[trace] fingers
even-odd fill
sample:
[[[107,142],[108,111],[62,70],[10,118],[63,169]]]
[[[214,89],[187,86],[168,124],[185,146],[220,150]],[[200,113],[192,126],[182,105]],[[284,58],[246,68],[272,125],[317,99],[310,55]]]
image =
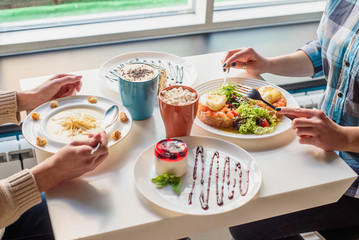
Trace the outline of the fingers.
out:
[[[102,132],[93,136],[92,139],[96,140],[97,141],[96,144],[96,146],[99,141],[101,144],[99,148],[96,152],[92,153],[94,158],[95,158],[93,162],[92,168],[94,169],[95,168],[106,159],[109,153],[108,152],[108,147],[107,149],[108,140],[105,131],[102,131]]]
[[[300,128],[312,128],[316,126],[316,127],[320,127],[322,125],[318,125],[320,124],[316,119],[310,118],[295,118],[292,123],[292,127],[293,129]]]
[[[298,141],[301,144],[305,144],[317,146],[316,145],[317,142],[316,139],[311,136],[305,135],[301,136],[299,136]]]
[[[99,149],[94,153],[98,152],[99,154],[104,153],[106,153],[108,150],[107,146],[108,144],[108,139],[106,134],[105,131],[102,131],[102,132],[94,136],[95,139],[96,137],[97,143],[96,141],[96,146],[99,142],[100,144]]]
[[[75,91],[81,89],[82,84],[81,83],[82,76],[78,75],[78,76],[67,74],[58,74],[52,78],[47,81],[47,84],[45,84],[45,89],[49,92],[53,92],[54,96],[52,97],[56,98],[68,96],[76,94],[75,93]],[[42,93],[45,94],[47,93]]]
[[[109,153],[108,152],[107,150],[105,153],[101,153],[100,155],[100,153],[94,154],[94,156],[98,155],[99,156],[95,157],[94,161],[92,163],[91,169],[89,170],[93,170],[98,166],[107,158]]]
[[[77,92],[79,92],[81,90],[82,86],[82,81],[78,81],[80,82],[75,83],[75,87]]]
[[[68,84],[78,84],[79,81],[81,81],[82,77],[81,75],[76,76],[74,75],[68,75],[64,74],[62,75],[60,74],[58,78],[53,78],[53,80],[51,80],[55,83],[53,84],[57,84],[61,86],[64,86]]]
[[[96,155],[103,154],[109,151],[108,150],[107,146],[108,144],[108,139],[105,131],[103,131],[97,134],[89,134],[89,138],[87,140],[77,141],[72,142],[73,145],[78,146],[85,144],[91,147],[91,154]],[[94,149],[100,142],[99,148],[95,151],[93,151]]]
[[[73,83],[62,86],[62,90],[61,88],[59,92],[59,97],[63,97],[72,96],[74,95],[81,90],[82,86],[82,82],[80,81]],[[77,77],[79,78],[78,75]],[[80,77],[82,78],[81,75]]]
[[[225,62],[227,67],[228,66],[231,65],[236,68],[242,68],[248,64],[248,62],[255,60],[255,54],[256,54],[252,48],[241,48],[236,52],[232,54],[227,59]],[[233,63],[236,63],[236,65],[234,66],[233,65]]]
[[[302,117],[310,118],[311,117],[315,116],[317,114],[317,110],[307,109],[299,108],[295,108],[281,107],[283,108],[278,108],[279,113],[282,114],[286,114],[297,117],[297,118]]]
[[[76,76],[72,74],[57,74],[53,76],[48,80],[52,80],[65,77],[68,76]]]
[[[70,85],[66,87],[68,88],[64,90],[66,91],[60,94],[62,95],[58,97],[64,97],[71,96],[76,94],[76,86],[74,85]]]
[[[79,140],[73,140],[70,144],[74,146],[78,146],[85,145],[92,147],[92,143],[95,141],[91,138],[87,138],[89,139]]]
[[[301,137],[307,136],[308,137],[315,137],[317,135],[315,129],[312,127],[298,127],[300,128],[296,128],[296,134]]]
[[[88,139],[79,140],[75,140],[70,143],[71,145],[76,146],[86,145],[91,147],[91,148],[97,145],[98,142],[101,142],[101,133],[99,133],[95,135],[94,134],[90,134]]]
[[[79,147],[83,147],[83,149],[82,150],[86,152],[87,153],[89,153],[95,155],[93,156],[102,154],[108,151],[107,145],[108,143],[107,137],[105,134],[103,137],[102,133],[103,135],[102,131],[101,133],[94,135],[94,136],[84,140],[76,140],[70,143],[72,146]],[[96,152],[92,153],[91,153],[94,147],[97,146],[98,143],[100,143],[100,147],[99,148]]]
[[[94,169],[106,159],[109,153],[108,151],[107,144],[107,140],[106,138],[102,138],[105,144],[101,144],[98,150],[94,152],[92,152],[94,146],[100,141],[101,141],[101,134],[97,134],[91,138],[85,140],[73,141],[71,144],[74,152],[74,156],[77,156],[79,161],[78,162],[79,165],[77,165],[82,173],[80,174],[90,171]]]
[[[100,141],[101,143],[106,146],[108,145],[108,139],[105,131],[102,131],[100,134],[100,138],[101,136]]]
[[[232,55],[238,51],[240,50],[238,49],[233,49],[235,50],[230,50],[225,53],[225,55],[222,60],[221,59],[222,64],[226,63],[227,59],[232,56]]]
[[[97,145],[98,141],[99,142],[104,145],[107,146],[108,142],[108,139],[105,131],[103,131],[97,134],[89,134],[89,138],[91,138],[95,139]]]
[[[234,62],[236,61],[230,60],[229,60],[233,55],[243,50],[243,48],[239,48],[239,49],[230,50],[227,52],[226,53],[224,57],[221,61],[223,65],[223,67],[227,67],[233,63]]]

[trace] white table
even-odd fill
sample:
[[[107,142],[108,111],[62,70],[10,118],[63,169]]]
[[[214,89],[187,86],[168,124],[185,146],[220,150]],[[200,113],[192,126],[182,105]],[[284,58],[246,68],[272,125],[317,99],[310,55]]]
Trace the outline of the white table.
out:
[[[257,197],[245,205],[228,213],[211,216],[191,216],[170,212],[152,204],[138,192],[134,183],[133,168],[135,160],[143,150],[165,137],[164,126],[157,106],[151,119],[143,121],[134,121],[133,127],[125,140],[115,145],[116,149],[112,149],[108,161],[95,170],[96,174],[65,183],[46,193],[51,221],[56,239],[153,239],[175,239],[217,229],[223,228],[331,203],[337,201],[357,176],[345,162],[333,153],[326,153],[319,149],[308,145],[300,145],[291,129],[278,136],[257,140],[236,140],[229,138],[221,138],[239,145],[251,153],[257,161],[263,176],[262,186]],[[198,69],[198,82],[219,78],[223,77],[220,61],[224,53],[215,53],[185,58]],[[83,76],[83,88],[79,94],[87,94],[105,96],[120,101],[120,96],[100,83],[100,79],[96,69],[75,72]],[[48,78],[40,77],[31,79],[25,79],[20,82],[22,89],[29,89]],[[194,125],[191,135],[203,135],[213,137],[219,137]],[[232,75],[244,75],[243,70],[232,71]]]

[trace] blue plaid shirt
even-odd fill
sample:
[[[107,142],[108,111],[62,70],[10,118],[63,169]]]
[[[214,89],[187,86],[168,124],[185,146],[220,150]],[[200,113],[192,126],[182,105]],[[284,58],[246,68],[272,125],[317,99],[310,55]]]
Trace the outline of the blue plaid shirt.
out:
[[[318,39],[310,42],[301,49],[306,52],[312,61],[314,67],[315,73],[313,77],[325,76],[327,83],[327,88],[322,106],[322,110],[332,119],[341,126],[359,126],[359,2],[355,0],[329,0],[326,8],[323,14],[319,27],[317,31]],[[359,153],[347,152],[338,152],[339,156],[359,175]],[[353,196],[359,198],[359,178],[358,178],[346,193],[346,195]]]

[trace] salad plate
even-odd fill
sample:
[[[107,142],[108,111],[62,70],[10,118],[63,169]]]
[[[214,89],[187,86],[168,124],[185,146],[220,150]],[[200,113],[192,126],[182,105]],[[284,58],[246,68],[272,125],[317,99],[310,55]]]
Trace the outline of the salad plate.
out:
[[[260,188],[262,181],[262,174],[254,158],[248,152],[236,145],[223,140],[208,137],[194,136],[178,137],[187,144],[188,154],[188,164],[187,173],[181,179],[181,189],[180,194],[176,194],[169,186],[162,188],[157,188],[151,179],[156,177],[155,168],[155,160],[154,149],[155,145],[151,146],[142,152],[137,159],[134,166],[134,178],[136,186],[139,191],[143,196],[156,205],[169,211],[192,215],[213,215],[231,211],[240,207],[247,203],[256,196]],[[202,164],[201,160],[197,160],[197,168],[196,172],[194,167],[196,160],[196,150],[199,145],[203,146],[204,164],[203,177],[204,181],[203,185],[200,184],[201,178]],[[228,171],[224,174],[224,163],[227,156],[230,160],[230,183],[228,188],[227,182],[222,183],[223,177],[227,178]],[[212,167],[212,173],[210,173],[211,165],[211,160],[215,151],[219,151],[219,179],[216,181],[217,167],[217,158],[214,159]],[[208,203],[208,209],[203,209],[200,199],[201,192],[205,193],[205,199],[209,188]],[[223,185],[223,204],[218,206],[217,202],[216,187],[222,188]],[[233,189],[234,192],[232,200],[228,198]],[[194,181],[193,177],[195,171],[198,178]],[[235,168],[239,162],[241,170]],[[240,173],[242,173],[242,178],[239,177]],[[233,187],[234,181],[237,184]],[[191,198],[191,204],[188,202]],[[190,196],[192,191],[192,198]]]
[[[266,138],[274,136],[283,133],[291,128],[291,120],[283,116],[280,123],[276,126],[273,132],[259,135],[253,134],[242,134],[238,132],[234,131],[228,131],[208,125],[201,121],[197,116],[194,122],[196,125],[208,131],[218,135],[232,138],[247,139],[255,139]],[[300,107],[293,96],[285,90],[273,84],[263,80],[253,79],[249,79],[236,77],[227,78],[227,81],[235,84],[240,83],[246,85],[250,87],[257,88],[263,86],[269,86],[278,89],[283,95],[286,98],[288,107]],[[200,96],[204,94],[208,93],[208,91],[213,91],[219,89],[223,83],[223,79],[217,79],[209,81],[200,84],[194,87]]]
[[[77,95],[56,99],[58,103],[58,107],[52,108],[50,106],[50,102],[47,102],[34,109],[25,119],[22,126],[22,131],[25,138],[35,149],[49,153],[55,153],[67,144],[74,139],[58,136],[55,135],[57,134],[54,130],[55,126],[51,122],[56,118],[61,119],[61,114],[69,112],[77,116],[76,114],[88,114],[93,116],[100,122],[104,113],[105,113],[107,109],[113,105],[118,105],[120,109],[120,112],[124,112],[128,116],[128,121],[124,123],[119,120],[115,121],[113,125],[106,129],[108,137],[108,148],[123,140],[129,132],[132,126],[132,119],[130,114],[126,108],[120,104],[110,99],[97,96],[97,103],[90,103],[88,99],[91,96],[83,95]],[[43,146],[39,146],[36,142],[36,137],[43,136],[48,143]],[[118,140],[113,140],[110,135],[117,130],[121,132],[121,138]],[[34,120],[31,115],[35,112],[39,114],[39,120]],[[84,138],[89,137],[85,135]]]
[[[141,62],[145,62],[159,66],[167,70],[167,85],[172,85],[176,84],[181,85],[190,86],[196,81],[197,77],[197,72],[193,65],[189,64],[186,60],[178,56],[161,52],[150,51],[146,52],[132,52],[116,56],[110,59],[103,63],[99,70],[99,74],[105,86],[111,90],[119,93],[119,87],[117,78],[116,73],[121,66],[126,63]]]

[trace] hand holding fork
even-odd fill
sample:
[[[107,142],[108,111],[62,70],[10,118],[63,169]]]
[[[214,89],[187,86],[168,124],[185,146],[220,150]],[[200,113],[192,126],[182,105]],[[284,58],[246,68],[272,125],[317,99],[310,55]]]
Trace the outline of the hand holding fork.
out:
[[[263,102],[271,108],[276,111],[280,111],[280,108],[278,108],[264,100],[258,90],[254,88],[241,84],[237,84],[237,85],[239,88],[236,92],[245,97],[256,100],[259,100]],[[291,120],[293,120],[295,117],[288,115],[283,115],[285,116]]]

